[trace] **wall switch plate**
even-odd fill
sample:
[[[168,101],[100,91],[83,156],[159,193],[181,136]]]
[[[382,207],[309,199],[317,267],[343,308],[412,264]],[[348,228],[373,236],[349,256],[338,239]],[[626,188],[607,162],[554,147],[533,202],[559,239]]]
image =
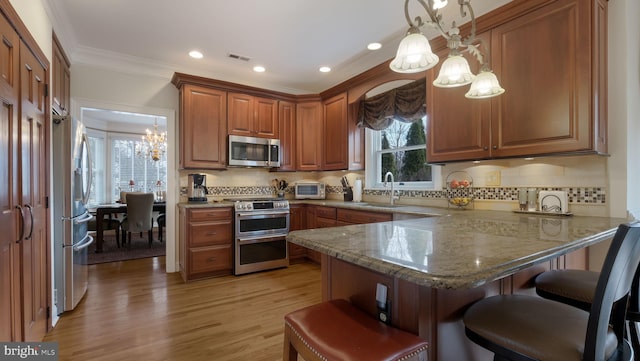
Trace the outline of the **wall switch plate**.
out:
[[[485,179],[485,185],[488,186],[500,186],[501,184],[501,180],[500,171],[491,171],[486,174]]]

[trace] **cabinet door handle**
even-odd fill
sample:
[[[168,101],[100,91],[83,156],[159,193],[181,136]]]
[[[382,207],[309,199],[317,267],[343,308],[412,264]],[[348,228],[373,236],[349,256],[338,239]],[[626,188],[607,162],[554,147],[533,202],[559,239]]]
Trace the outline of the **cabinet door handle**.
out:
[[[217,235],[217,232],[213,231],[212,232],[208,232],[207,235],[208,236],[212,236]]]
[[[207,262],[214,262],[216,261],[216,257],[211,257],[207,259]]]
[[[29,235],[25,238],[28,240],[30,240],[32,238],[34,225],[34,220],[32,206],[28,204],[26,204],[25,207],[26,208],[29,210],[30,215],[30,219],[31,223],[30,226],[30,230]]]
[[[483,150],[487,151],[489,149],[486,145],[484,148],[483,146]]]
[[[492,148],[495,150],[498,148],[495,144]]]
[[[25,224],[23,208],[19,205],[16,205],[15,208],[19,210],[21,219],[21,227],[20,236],[16,241],[16,243],[20,243],[24,236],[24,222]]]

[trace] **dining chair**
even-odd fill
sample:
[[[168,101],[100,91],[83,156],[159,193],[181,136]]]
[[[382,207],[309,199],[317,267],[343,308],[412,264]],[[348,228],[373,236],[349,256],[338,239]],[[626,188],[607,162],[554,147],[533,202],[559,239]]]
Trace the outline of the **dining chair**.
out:
[[[166,226],[166,214],[164,213],[160,213],[156,219],[156,221],[158,225],[158,239],[161,243],[163,240],[163,228],[167,227]]]
[[[126,196],[127,210],[125,218],[121,223],[122,231],[122,244],[124,245],[127,241],[127,235],[128,233],[129,245],[130,248],[132,238],[131,235],[132,232],[142,232],[147,231],[148,233],[149,247],[151,247],[153,240],[153,235],[152,231],[153,223],[153,211],[154,193],[131,193]]]
[[[105,217],[102,221],[102,227],[103,231],[114,230],[116,239],[117,247],[120,248],[120,232],[121,224],[120,220],[113,218],[109,217]],[[88,223],[88,230],[96,232],[97,228],[97,221],[95,215]]]
[[[534,360],[551,361],[589,361],[620,360],[629,361],[633,360],[633,352],[629,343],[624,337],[625,321],[627,305],[634,276],[640,260],[640,224],[620,224],[612,241],[599,276],[592,303],[588,311],[559,302],[535,296],[521,295],[503,295],[486,298],[474,303],[464,314],[465,333],[470,340],[494,353],[494,360],[530,361]]]

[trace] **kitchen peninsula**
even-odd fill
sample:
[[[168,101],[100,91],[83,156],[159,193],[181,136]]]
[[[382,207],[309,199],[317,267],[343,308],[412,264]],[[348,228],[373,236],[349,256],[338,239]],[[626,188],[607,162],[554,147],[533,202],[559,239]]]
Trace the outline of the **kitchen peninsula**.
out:
[[[461,317],[468,306],[479,299],[497,294],[520,293],[532,293],[531,278],[546,269],[587,268],[586,248],[612,237],[618,225],[627,221],[621,218],[546,216],[506,212],[466,210],[450,210],[447,215],[419,219],[296,231],[289,233],[288,241],[322,253],[322,289],[323,299],[345,298],[371,314],[376,315],[375,295],[376,283],[388,286],[392,325],[417,334],[430,342],[429,359],[435,361],[452,360],[490,360],[492,355],[468,341],[465,336]]]

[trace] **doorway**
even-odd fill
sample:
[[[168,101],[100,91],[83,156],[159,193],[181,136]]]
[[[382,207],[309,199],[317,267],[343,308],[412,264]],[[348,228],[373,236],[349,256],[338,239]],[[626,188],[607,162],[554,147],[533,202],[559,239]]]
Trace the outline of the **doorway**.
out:
[[[74,115],[84,122],[88,128],[95,124],[96,119],[106,121],[108,132],[116,133],[117,129],[121,129],[122,124],[127,124],[128,129],[137,129],[137,133],[144,133],[146,128],[153,129],[153,125],[157,120],[159,131],[166,131],[167,143],[166,154],[166,183],[164,187],[166,194],[165,200],[166,204],[166,236],[164,242],[166,249],[166,272],[169,273],[178,271],[177,258],[176,204],[179,196],[177,164],[176,159],[177,131],[175,113],[174,109],[155,108],[139,106],[130,106],[85,100],[74,101],[72,98],[72,108],[79,113]],[[115,187],[111,178],[109,182],[105,181],[105,187]],[[106,203],[115,200],[113,196],[105,199]]]

